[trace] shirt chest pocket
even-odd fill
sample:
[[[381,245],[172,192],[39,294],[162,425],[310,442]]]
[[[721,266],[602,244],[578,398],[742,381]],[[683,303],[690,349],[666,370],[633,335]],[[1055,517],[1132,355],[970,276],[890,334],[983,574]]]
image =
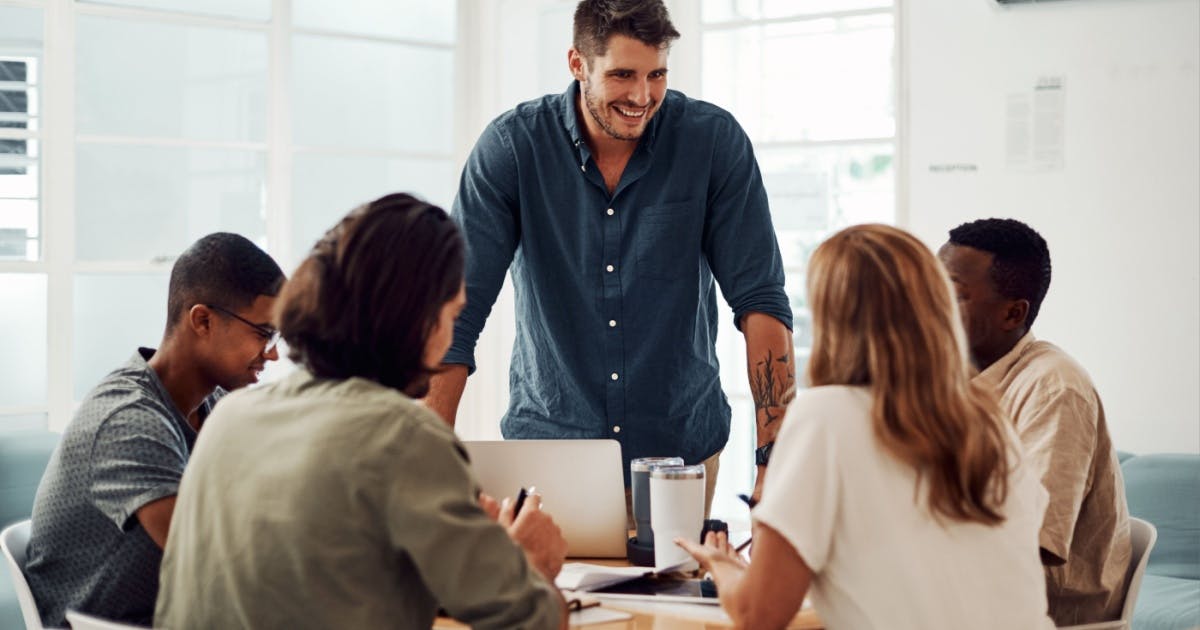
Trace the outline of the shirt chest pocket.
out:
[[[699,261],[703,214],[699,203],[687,201],[647,207],[640,210],[635,218],[635,227],[633,237],[633,249],[636,255],[639,276],[662,280],[673,280],[695,274]]]

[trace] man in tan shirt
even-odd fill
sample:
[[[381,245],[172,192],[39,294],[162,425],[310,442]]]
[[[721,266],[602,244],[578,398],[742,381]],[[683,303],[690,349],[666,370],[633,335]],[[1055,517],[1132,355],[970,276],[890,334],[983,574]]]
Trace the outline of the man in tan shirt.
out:
[[[1124,599],[1130,555],[1129,519],[1120,467],[1109,435],[1101,401],[1086,371],[1060,348],[1034,338],[1031,328],[1050,283],[1051,267],[1047,244],[1037,232],[1017,220],[987,219],[964,224],[950,231],[950,240],[938,252],[954,284],[979,381],[995,388],[1002,406],[1014,422],[1026,452],[1026,461],[1037,468],[1050,499],[1040,534],[1041,555],[1045,566],[1050,615],[1059,626],[1118,619]]]

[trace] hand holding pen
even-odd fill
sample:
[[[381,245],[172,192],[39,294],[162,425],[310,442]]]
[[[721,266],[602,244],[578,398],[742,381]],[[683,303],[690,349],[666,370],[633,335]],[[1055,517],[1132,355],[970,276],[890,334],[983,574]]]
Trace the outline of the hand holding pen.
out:
[[[549,515],[541,510],[541,497],[531,488],[527,491],[523,488],[518,492],[516,501],[507,498],[502,502],[499,523],[506,528],[509,536],[524,552],[530,564],[552,582],[560,571],[566,557],[567,543],[558,526]]]

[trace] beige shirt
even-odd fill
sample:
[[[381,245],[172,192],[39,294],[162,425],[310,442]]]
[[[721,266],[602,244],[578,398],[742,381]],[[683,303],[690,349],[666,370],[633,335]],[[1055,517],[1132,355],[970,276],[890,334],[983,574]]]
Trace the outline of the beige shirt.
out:
[[[1121,471],[1107,428],[1102,404],[1088,375],[1081,366],[1055,345],[1035,339],[1030,331],[1006,355],[987,368],[976,378],[996,388],[1002,407],[1013,420],[1026,452],[1026,460],[1035,466],[1050,497],[1039,537],[1041,548],[1054,559],[1046,568],[1047,591],[1051,616],[1058,626],[1118,619],[1123,603],[1127,570],[1131,555],[1128,513]]]
[[[430,411],[396,391],[363,379],[316,380],[301,370],[281,381],[230,395],[218,405],[203,428],[181,484],[162,566],[154,625],[175,630],[194,628],[430,628],[438,607],[475,628],[557,628],[562,606],[556,591],[528,563],[501,526],[489,519],[476,502],[476,484],[463,450],[453,431]]]

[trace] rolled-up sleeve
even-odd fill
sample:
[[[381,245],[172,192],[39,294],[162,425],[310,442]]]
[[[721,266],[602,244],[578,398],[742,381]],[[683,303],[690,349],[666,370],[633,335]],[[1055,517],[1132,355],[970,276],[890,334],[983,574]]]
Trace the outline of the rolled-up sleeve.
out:
[[[760,312],[776,318],[791,330],[793,326],[792,310],[785,290],[783,265],[771,218],[767,196],[749,138],[733,119],[723,120],[713,158],[713,174],[708,192],[708,212],[703,235],[704,254],[727,302],[733,310],[735,325],[740,329],[743,315],[753,312]]]
[[[476,483],[472,477],[465,456],[452,436],[427,427],[415,429],[405,444],[399,460],[407,462],[402,476],[397,476],[388,491],[386,509],[392,543],[398,551],[408,555],[436,600],[450,615],[474,628],[557,628],[561,617],[561,602],[554,587],[547,583],[527,562],[522,551],[511,541],[504,529],[485,514],[476,500]]]
[[[519,207],[517,201],[517,166],[511,143],[498,120],[487,127],[477,142],[463,170],[458,192],[453,204],[452,216],[462,231],[467,247],[465,282],[467,302],[455,325],[453,342],[442,363],[466,365],[472,374],[476,368],[474,352],[477,341],[502,286],[519,240]]]

